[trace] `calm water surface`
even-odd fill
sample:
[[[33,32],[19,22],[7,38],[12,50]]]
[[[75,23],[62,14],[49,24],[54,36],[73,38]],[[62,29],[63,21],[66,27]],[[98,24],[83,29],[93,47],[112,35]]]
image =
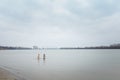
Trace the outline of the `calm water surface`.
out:
[[[47,50],[43,51],[33,50],[0,50],[0,67],[4,67],[4,68],[9,70],[20,76],[25,78],[27,80],[120,80],[120,50],[110,50],[104,49],[106,50]],[[43,59],[43,54],[45,53],[46,55],[46,59]],[[40,59],[37,58],[38,53],[40,53]]]

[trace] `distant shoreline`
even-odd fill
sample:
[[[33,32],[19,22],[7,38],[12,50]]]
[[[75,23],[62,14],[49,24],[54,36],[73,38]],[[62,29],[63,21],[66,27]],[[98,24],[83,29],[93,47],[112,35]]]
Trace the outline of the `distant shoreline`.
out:
[[[63,48],[59,50],[68,50],[66,49],[71,50],[69,49],[73,50],[77,50],[88,49],[120,49],[120,48],[78,48],[80,49],[74,48]]]
[[[85,48],[59,48],[62,49],[120,49],[120,47],[103,47],[105,48],[99,47],[89,47]]]
[[[120,49],[120,44],[111,44],[113,45],[105,46],[98,46],[84,47],[67,47],[53,48],[40,48],[37,46],[33,46],[33,48],[25,47],[13,47],[9,46],[11,47],[7,46],[0,46],[0,50],[34,50],[47,49],[60,49],[58,50],[63,49]]]
[[[48,50],[93,50],[102,49],[100,50],[104,49],[102,50],[109,49],[120,49],[120,48],[58,48],[54,49],[56,48],[52,49],[53,48],[49,49],[45,49]],[[42,50],[40,49],[0,49],[1,50]]]
[[[31,50],[33,48],[21,47],[13,47],[9,46],[11,47],[7,46],[0,46],[0,50]]]

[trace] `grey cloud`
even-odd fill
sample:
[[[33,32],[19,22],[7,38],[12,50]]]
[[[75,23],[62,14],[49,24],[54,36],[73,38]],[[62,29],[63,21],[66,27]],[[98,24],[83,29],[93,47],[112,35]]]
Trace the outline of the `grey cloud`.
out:
[[[46,47],[67,46],[86,46],[95,45],[110,44],[115,42],[119,42],[120,39],[118,34],[120,30],[119,26],[120,21],[119,8],[118,1],[116,0],[111,3],[112,2],[101,0],[103,1],[90,0],[86,0],[82,2],[78,2],[77,0],[61,0],[53,1],[47,0],[49,1],[39,0],[19,0],[18,2],[14,0],[11,1],[5,0],[0,3],[0,36],[2,36],[2,40],[0,40],[3,45],[15,45],[28,46],[37,45],[41,47]]]

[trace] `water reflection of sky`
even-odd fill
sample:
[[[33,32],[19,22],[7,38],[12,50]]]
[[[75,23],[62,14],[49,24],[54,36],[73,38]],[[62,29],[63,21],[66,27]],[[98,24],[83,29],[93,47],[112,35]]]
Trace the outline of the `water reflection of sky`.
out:
[[[36,78],[36,80],[38,79],[39,80],[40,76],[38,74],[44,75],[43,76],[44,79],[45,77],[45,75],[52,75],[48,77],[51,79],[52,79],[51,77],[55,75],[60,78],[59,74],[60,75],[62,76],[60,77],[64,77],[65,79],[61,78],[64,79],[62,80],[69,79],[68,78],[70,74],[73,80],[74,77],[78,77],[79,78],[75,80],[79,80],[80,76],[88,75],[89,77],[92,72],[92,74],[91,76],[95,75],[99,77],[101,76],[97,75],[98,74],[103,73],[107,75],[109,72],[111,76],[110,79],[111,78],[118,77],[119,79],[119,77],[114,75],[115,74],[119,75],[120,71],[119,66],[120,68],[120,53],[119,55],[120,50],[47,50],[46,53],[41,53],[38,59],[38,51],[31,50],[25,51],[18,51],[20,50],[11,51],[5,50],[7,51],[0,51],[0,66],[6,66],[11,68],[14,69],[18,70],[25,75],[30,78],[32,78],[35,80],[35,76]],[[43,59],[43,54],[45,54],[46,57],[44,58]],[[107,79],[107,77],[106,77],[102,79]],[[66,76],[66,78],[64,76],[65,74]],[[63,75],[63,71],[64,72],[64,75]],[[88,79],[83,79],[86,80]],[[113,77],[112,76],[113,75]]]

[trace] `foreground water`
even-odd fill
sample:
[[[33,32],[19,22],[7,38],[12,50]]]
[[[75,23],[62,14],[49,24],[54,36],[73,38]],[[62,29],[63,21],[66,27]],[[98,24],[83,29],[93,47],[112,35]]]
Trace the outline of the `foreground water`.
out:
[[[28,80],[120,80],[120,50],[106,50],[108,49],[102,50],[98,50],[94,49],[96,50],[47,50],[43,51],[33,50],[1,50],[0,53],[0,67],[3,67]],[[46,55],[46,59],[43,59],[42,55],[45,53]],[[40,53],[40,59],[38,59],[38,53]]]

